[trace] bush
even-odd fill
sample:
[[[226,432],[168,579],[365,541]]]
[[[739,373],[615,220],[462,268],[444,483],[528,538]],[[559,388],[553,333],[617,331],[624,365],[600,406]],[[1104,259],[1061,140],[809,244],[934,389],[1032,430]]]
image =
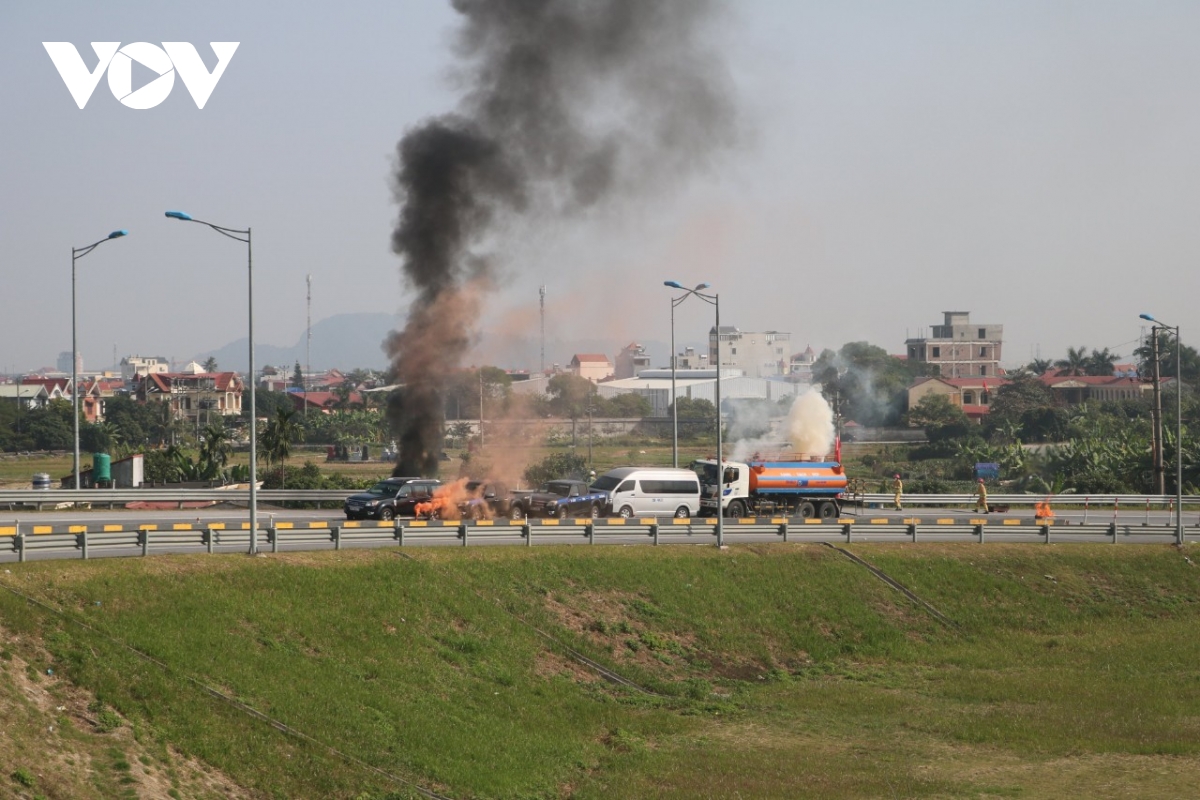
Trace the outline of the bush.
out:
[[[564,478],[583,479],[587,472],[587,463],[585,457],[572,453],[559,453],[547,457],[540,462],[526,468],[523,475],[526,481],[535,486],[539,485],[549,480]]]

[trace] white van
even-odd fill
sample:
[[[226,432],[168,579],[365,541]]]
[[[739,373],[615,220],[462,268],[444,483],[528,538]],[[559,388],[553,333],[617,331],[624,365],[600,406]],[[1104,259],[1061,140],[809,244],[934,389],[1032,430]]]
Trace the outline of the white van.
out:
[[[625,518],[642,515],[670,515],[681,519],[697,515],[700,507],[700,486],[697,474],[687,469],[623,467],[609,471],[595,480],[589,488],[594,492],[604,492],[607,496],[607,511]]]

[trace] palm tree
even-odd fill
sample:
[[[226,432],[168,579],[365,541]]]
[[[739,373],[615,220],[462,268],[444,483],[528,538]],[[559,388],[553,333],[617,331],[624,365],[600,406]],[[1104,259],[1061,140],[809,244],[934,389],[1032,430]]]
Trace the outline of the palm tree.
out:
[[[290,455],[291,444],[299,438],[301,433],[301,425],[296,421],[297,413],[295,409],[278,408],[274,418],[270,419],[259,434],[259,445],[260,453],[267,461],[269,465],[277,463],[280,465],[280,485],[283,489],[285,474],[286,460]]]
[[[1085,367],[1087,375],[1098,376],[1113,376],[1115,369],[1115,365],[1118,355],[1111,352],[1107,347],[1102,350],[1097,350],[1093,349],[1091,354],[1087,359]]]
[[[1055,366],[1061,369],[1065,375],[1078,376],[1088,374],[1086,370],[1089,361],[1086,351],[1086,347],[1082,346],[1079,348],[1068,348],[1066,359],[1061,359],[1055,362]]]
[[[203,362],[202,367],[205,372],[210,373],[216,372],[218,368],[218,363],[215,357],[210,356]]]
[[[221,425],[209,425],[202,434],[199,458],[200,470],[205,479],[212,480],[221,475],[227,463],[232,450],[232,441],[229,432]]]
[[[1054,367],[1054,361],[1047,359],[1035,359],[1027,365],[1026,369],[1031,373],[1038,376],[1042,375],[1050,369]]]

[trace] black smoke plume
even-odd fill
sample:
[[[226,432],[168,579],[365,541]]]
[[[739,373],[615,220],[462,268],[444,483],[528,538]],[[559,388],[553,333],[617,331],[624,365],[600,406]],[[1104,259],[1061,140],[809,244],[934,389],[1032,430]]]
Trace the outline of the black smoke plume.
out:
[[[561,218],[603,203],[638,199],[663,190],[705,166],[716,152],[733,143],[735,126],[728,75],[707,39],[720,10],[716,0],[453,0],[463,22],[454,48],[461,62],[455,77],[464,90],[457,112],[429,120],[406,134],[399,144],[394,189],[401,212],[391,242],[415,295],[404,330],[391,335],[385,344],[401,387],[389,406],[389,417],[400,438],[396,475],[435,474],[443,436],[443,394],[446,377],[459,366],[473,341],[474,321],[494,278],[493,261],[503,251],[505,230],[517,219]]]

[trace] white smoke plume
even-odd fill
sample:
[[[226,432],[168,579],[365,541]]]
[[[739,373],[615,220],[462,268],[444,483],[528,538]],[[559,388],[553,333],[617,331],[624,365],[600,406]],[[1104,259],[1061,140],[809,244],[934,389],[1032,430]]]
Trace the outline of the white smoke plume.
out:
[[[794,399],[785,422],[785,430],[779,433],[769,433],[755,438],[738,438],[735,434],[731,457],[735,461],[754,460],[758,458],[784,459],[796,456],[808,459],[821,459],[832,453],[835,437],[834,415],[832,408],[817,388],[811,388]],[[750,420],[738,420],[735,416],[735,424],[731,425],[731,434],[738,426],[739,421],[745,428]]]
[[[812,388],[797,397],[790,409],[787,422],[789,439],[795,452],[809,458],[824,458],[833,448],[835,437],[834,415],[832,408],[818,389]]]

